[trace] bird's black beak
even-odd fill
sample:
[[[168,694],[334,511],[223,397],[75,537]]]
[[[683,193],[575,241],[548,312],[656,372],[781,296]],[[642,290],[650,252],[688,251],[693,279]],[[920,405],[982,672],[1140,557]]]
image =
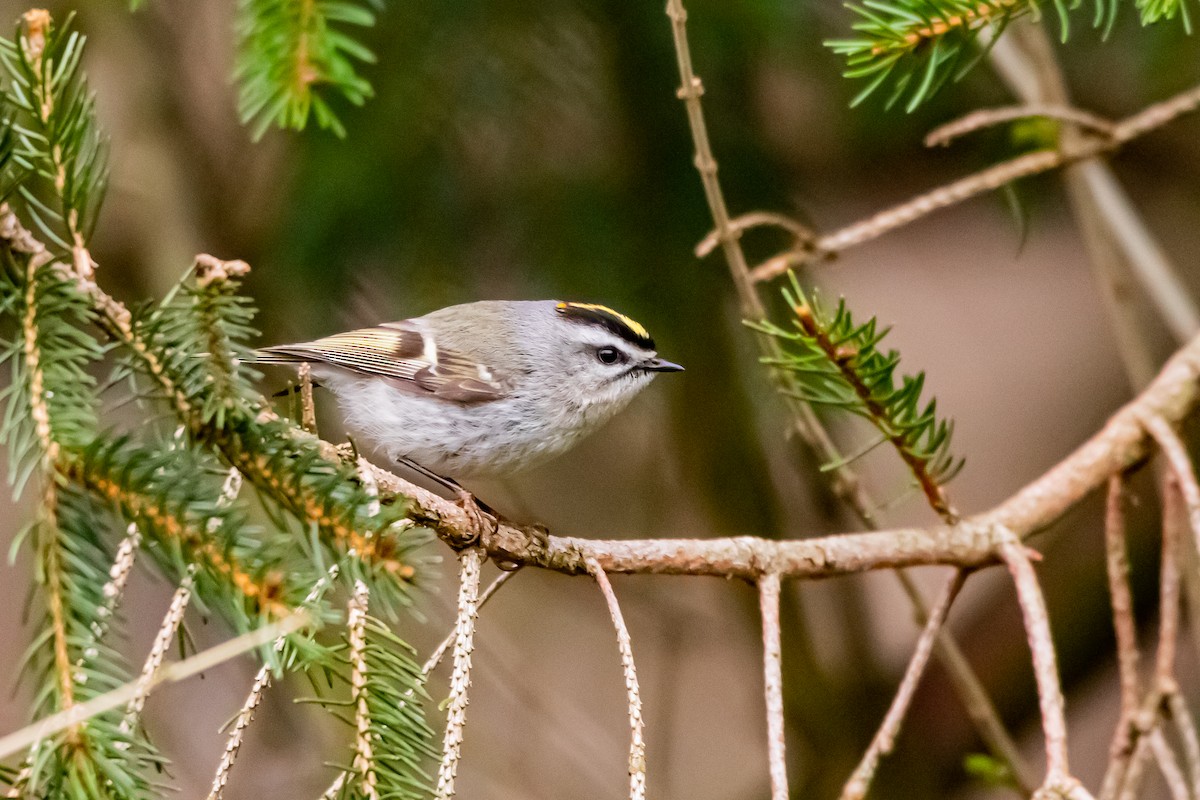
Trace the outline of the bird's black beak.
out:
[[[641,366],[642,370],[653,372],[676,372],[683,371],[685,368],[678,364],[658,358],[655,358],[645,362]]]

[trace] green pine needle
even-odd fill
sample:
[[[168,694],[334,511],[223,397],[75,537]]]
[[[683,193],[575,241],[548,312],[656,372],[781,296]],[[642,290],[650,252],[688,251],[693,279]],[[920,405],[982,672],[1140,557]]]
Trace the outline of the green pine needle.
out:
[[[238,26],[240,49],[235,75],[239,83],[239,110],[243,123],[250,125],[253,138],[258,140],[271,126],[300,131],[314,118],[318,126],[344,138],[346,130],[330,103],[331,95],[358,107],[374,94],[371,85],[357,72],[357,65],[375,62],[374,54],[345,31],[349,27],[373,27],[380,0],[240,0]]]
[[[957,517],[944,492],[944,485],[956,475],[963,463],[949,452],[953,423],[937,416],[936,400],[922,401],[925,373],[901,376],[897,386],[896,375],[900,357],[896,350],[881,351],[877,348],[889,331],[878,329],[876,318],[858,325],[842,299],[831,313],[821,306],[817,294],[807,297],[792,273],[790,288],[784,288],[784,297],[794,315],[793,325],[786,329],[769,322],[751,324],[755,328],[778,339],[783,346],[783,357],[763,360],[769,365],[796,374],[800,391],[796,398],[815,405],[835,407],[869,420],[883,437],[829,469],[840,467],[866,454],[884,441],[890,442],[912,473],[933,509],[948,519]]]

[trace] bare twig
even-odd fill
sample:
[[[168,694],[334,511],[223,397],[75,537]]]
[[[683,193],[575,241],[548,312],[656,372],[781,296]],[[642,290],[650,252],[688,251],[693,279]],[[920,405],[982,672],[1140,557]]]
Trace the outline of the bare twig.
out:
[[[811,241],[815,235],[810,229],[785,215],[772,212],[758,211],[742,215],[729,221],[729,228],[739,236],[746,231],[758,227],[775,227],[790,233],[798,246]],[[721,233],[717,230],[712,230],[695,247],[694,252],[699,259],[710,255],[721,242]]]
[[[1016,536],[1010,532],[1008,540],[1000,544],[1000,552],[1013,578],[1031,650],[1044,732],[1047,761],[1046,787],[1060,786],[1073,782],[1069,772],[1064,702],[1058,676],[1056,655],[1051,635],[1047,611],[1029,555]]]
[[[938,127],[926,135],[924,142],[926,147],[947,146],[955,139],[978,130],[1012,121],[1034,117],[1041,117],[1074,124],[1104,136],[1111,136],[1115,127],[1112,122],[1087,111],[1069,106],[1046,103],[1030,103],[1023,105],[977,110],[959,119]]]
[[[1111,137],[1089,140],[1072,149],[1042,150],[1024,154],[945,185],[860,221],[818,237],[806,262],[831,255],[872,240],[938,210],[948,207],[1016,180],[1110,152],[1200,106],[1200,87],[1195,87],[1149,107],[1113,124]],[[768,262],[753,272],[752,279],[757,282],[771,280],[787,271],[782,265]]]
[[[926,622],[903,678],[891,705],[880,727],[851,777],[843,788],[841,795],[842,800],[860,800],[866,796],[880,760],[885,755],[891,752],[895,740],[932,652],[938,634],[945,622],[949,609],[965,582],[968,573],[958,569],[944,587]]]
[[[1109,761],[1099,794],[1102,800],[1112,800],[1125,778],[1126,769],[1134,750],[1134,728],[1139,706],[1140,688],[1136,623],[1128,576],[1129,568],[1125,545],[1126,526],[1123,506],[1124,478],[1119,472],[1109,478],[1105,525],[1106,566],[1115,633],[1118,668],[1120,679],[1121,708],[1109,751]]]
[[[422,667],[422,673],[428,675],[438,666],[453,643],[456,636],[456,631],[452,630],[435,649]],[[490,599],[517,571],[502,571],[484,591],[480,594],[477,606],[478,609],[482,609]]]
[[[480,574],[485,553],[478,548],[468,548],[460,551],[460,580],[454,654],[442,758],[439,768],[436,795],[439,800],[454,798],[457,769],[461,754],[474,639],[474,632],[477,615]]]
[[[1200,550],[1200,489],[1191,460],[1183,443],[1168,420],[1158,415],[1146,414],[1143,421],[1145,428],[1159,446],[1178,485],[1184,501],[1191,531]]]
[[[772,800],[788,800],[788,782],[786,769],[785,746],[784,707],[782,689],[781,633],[779,616],[781,584],[778,573],[768,572],[761,577],[758,582],[763,641],[764,691],[767,719],[768,759]]]
[[[1166,784],[1174,800],[1194,800],[1194,795],[1190,792],[1185,778],[1174,753],[1167,742],[1161,729],[1156,729],[1148,737],[1151,749]]]
[[[607,575],[594,559],[587,564],[603,595],[616,633],[626,686],[631,737],[628,761],[628,771],[630,779],[630,800],[643,800],[646,796],[646,750],[640,691],[632,651],[631,639],[615,594]]]
[[[256,675],[250,691],[235,721],[217,770],[207,800],[221,800],[223,791],[228,782],[230,772],[235,762],[248,727],[265,691],[271,684],[271,672],[269,663],[263,665]],[[315,583],[303,602],[305,607],[319,598],[336,578],[339,572],[339,568],[336,564],[331,566],[325,575]],[[286,637],[280,635],[273,643],[274,653],[282,653],[286,643]]]
[[[135,693],[127,705],[119,730],[125,734],[130,734],[140,715],[151,687],[178,629],[190,600],[196,568],[194,564],[189,566],[187,572],[173,596],[172,600],[135,685]]]
[[[187,659],[167,666],[158,671],[151,684],[149,691],[164,683],[177,682],[231,659],[270,641],[276,637],[294,632],[310,624],[311,618],[307,611],[301,610],[281,619],[201,652]],[[139,693],[135,681],[68,709],[49,716],[24,728],[0,738],[0,759],[6,758],[58,732],[78,724],[94,716],[124,705]]]

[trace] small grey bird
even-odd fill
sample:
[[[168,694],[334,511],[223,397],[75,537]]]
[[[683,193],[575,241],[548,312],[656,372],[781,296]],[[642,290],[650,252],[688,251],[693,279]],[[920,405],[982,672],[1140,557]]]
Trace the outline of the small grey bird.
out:
[[[291,364],[310,363],[315,380],[335,393],[346,426],[358,445],[391,462],[409,462],[444,477],[495,477],[526,468],[564,452],[615,415],[659,373],[681,371],[683,367],[657,357],[655,345],[645,328],[630,318],[599,304],[546,301],[483,301],[447,307],[420,317],[342,333],[313,341],[262,348],[256,352],[258,363]]]

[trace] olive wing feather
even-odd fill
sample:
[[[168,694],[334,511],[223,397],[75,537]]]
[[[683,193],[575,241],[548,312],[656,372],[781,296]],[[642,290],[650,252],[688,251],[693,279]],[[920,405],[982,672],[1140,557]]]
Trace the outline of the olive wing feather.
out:
[[[397,322],[336,334],[315,341],[262,348],[256,351],[257,363],[280,364],[315,363],[326,364],[364,375],[386,378],[405,389],[459,403],[477,403],[499,399],[507,393],[503,377],[488,366],[464,354],[436,346],[423,330],[409,322]]]

